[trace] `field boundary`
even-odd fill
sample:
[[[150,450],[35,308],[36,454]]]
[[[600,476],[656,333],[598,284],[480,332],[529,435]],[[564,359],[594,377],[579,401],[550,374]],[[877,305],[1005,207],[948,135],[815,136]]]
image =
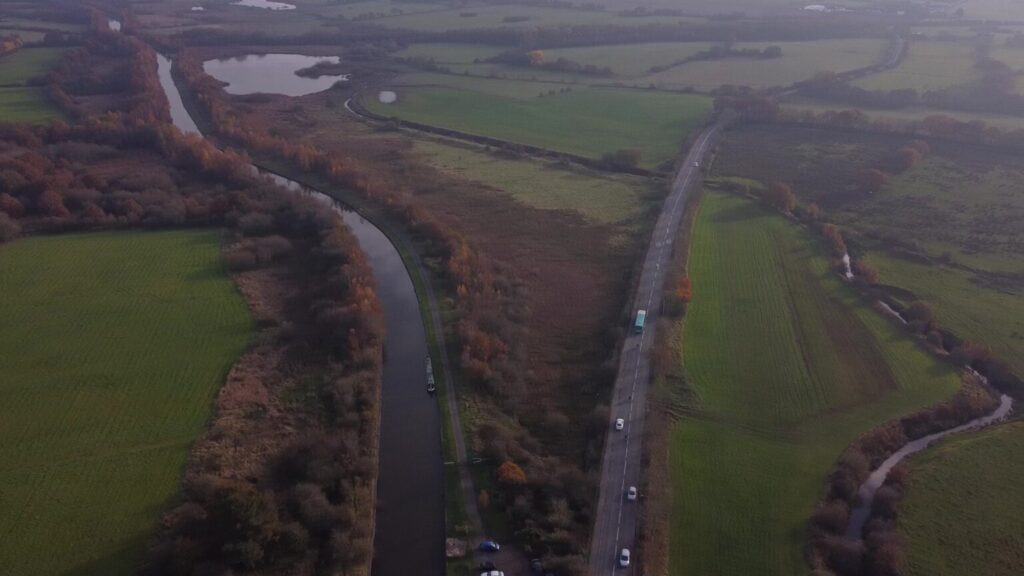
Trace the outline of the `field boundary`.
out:
[[[381,123],[393,123],[402,128],[438,135],[482,145],[511,150],[520,150],[528,154],[553,160],[571,162],[593,169],[608,172],[629,174],[648,177],[665,176],[667,172],[649,170],[637,167],[628,167],[622,166],[612,167],[601,161],[578,155],[500,139],[492,137],[473,134],[452,129],[429,125],[396,117],[388,117],[369,111],[360,103],[360,93],[354,93],[344,104],[345,108],[355,116],[364,120]]]

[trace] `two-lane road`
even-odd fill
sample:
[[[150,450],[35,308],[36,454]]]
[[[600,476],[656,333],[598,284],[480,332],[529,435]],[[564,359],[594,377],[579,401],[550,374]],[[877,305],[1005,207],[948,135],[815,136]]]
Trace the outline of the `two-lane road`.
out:
[[[636,567],[622,568],[618,566],[619,552],[624,548],[635,549],[640,502],[626,500],[626,492],[630,486],[639,486],[641,473],[641,452],[647,392],[650,374],[650,352],[659,311],[664,278],[672,253],[672,247],[680,227],[689,191],[700,179],[700,166],[719,127],[711,126],[704,130],[690,149],[659,215],[645,258],[633,308],[633,315],[639,309],[647,310],[646,329],[638,334],[631,332],[625,339],[611,401],[609,431],[604,452],[596,521],[591,545],[590,576],[628,576]],[[625,419],[625,430],[614,431],[614,421],[619,418]]]

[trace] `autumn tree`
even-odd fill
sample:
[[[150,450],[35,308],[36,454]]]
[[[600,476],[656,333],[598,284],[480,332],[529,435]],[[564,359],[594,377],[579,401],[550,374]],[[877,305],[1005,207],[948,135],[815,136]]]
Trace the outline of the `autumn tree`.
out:
[[[679,280],[675,289],[674,293],[682,302],[686,303],[690,302],[692,295],[692,283],[688,276],[682,276]]]
[[[846,254],[847,248],[841,233],[835,225],[831,224],[826,224],[820,229],[823,236],[829,243],[831,253],[836,257],[841,257]]]
[[[903,172],[910,169],[918,163],[922,156],[919,150],[909,146],[905,146],[898,150],[894,159],[895,168],[897,172]]]
[[[884,172],[876,168],[872,168],[863,171],[860,178],[861,182],[865,189],[871,192],[876,192],[878,191],[889,182],[889,176]]]
[[[0,194],[0,211],[6,214],[12,218],[18,218],[24,215],[25,211],[24,205],[16,198],[6,193]]]
[[[789,185],[781,182],[773,182],[764,190],[763,197],[766,202],[777,209],[787,213],[792,211],[796,206],[796,197]]]
[[[0,213],[0,242],[4,242],[9,241],[19,236],[21,231],[19,224],[5,214]]]
[[[853,262],[852,270],[856,278],[865,284],[872,286],[877,284],[880,278],[879,272],[862,259],[858,259]]]
[[[526,484],[526,477],[525,473],[519,465],[509,460],[501,464],[497,470],[497,480],[503,484],[513,486],[520,486]]]

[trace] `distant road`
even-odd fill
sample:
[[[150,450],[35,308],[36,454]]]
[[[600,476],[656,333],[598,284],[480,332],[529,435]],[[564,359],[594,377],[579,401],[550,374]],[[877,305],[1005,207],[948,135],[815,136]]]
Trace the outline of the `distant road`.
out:
[[[629,568],[618,567],[618,555],[622,548],[635,549],[641,501],[629,502],[625,497],[628,486],[640,486],[642,444],[647,393],[650,375],[650,356],[666,270],[672,254],[672,247],[678,233],[689,192],[695,183],[699,183],[701,168],[693,165],[703,160],[718,129],[717,124],[704,129],[690,149],[659,215],[645,258],[632,311],[634,315],[638,309],[645,309],[647,314],[645,331],[639,334],[630,332],[624,343],[610,407],[611,416],[603,460],[596,520],[590,551],[590,575],[598,576],[629,576],[636,568],[635,560]],[[618,417],[625,419],[625,430],[615,431],[613,423]]]

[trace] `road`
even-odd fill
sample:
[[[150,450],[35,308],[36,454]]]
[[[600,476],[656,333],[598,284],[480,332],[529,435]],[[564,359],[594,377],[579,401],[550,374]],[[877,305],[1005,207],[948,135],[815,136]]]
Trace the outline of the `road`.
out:
[[[630,333],[626,338],[622,350],[619,369],[612,394],[609,428],[603,459],[596,521],[591,545],[590,576],[627,576],[636,570],[636,561],[628,568],[618,567],[618,555],[622,548],[635,549],[641,501],[629,502],[625,497],[628,486],[640,486],[642,444],[650,370],[650,354],[666,271],[672,254],[672,247],[679,230],[689,191],[701,178],[701,168],[693,165],[703,160],[718,129],[717,124],[704,129],[690,149],[659,214],[645,258],[633,307],[633,315],[639,309],[647,310],[646,329],[640,334]],[[618,417],[625,419],[625,430],[615,431],[613,423]]]

